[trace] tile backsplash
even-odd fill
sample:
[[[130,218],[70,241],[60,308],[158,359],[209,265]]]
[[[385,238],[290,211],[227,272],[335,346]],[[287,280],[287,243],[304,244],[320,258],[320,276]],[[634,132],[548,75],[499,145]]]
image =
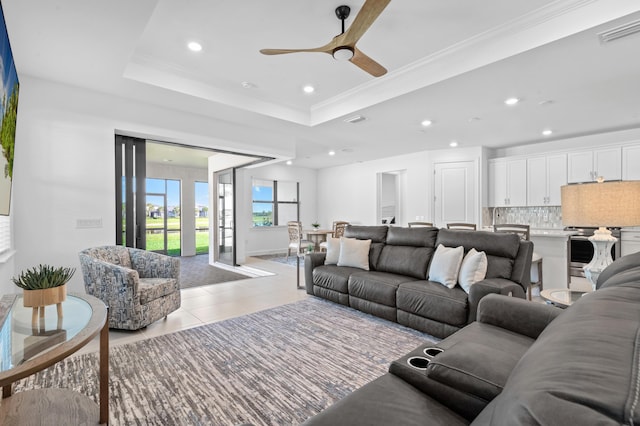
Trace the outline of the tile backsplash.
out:
[[[483,226],[491,226],[494,224],[529,224],[531,228],[548,228],[563,229],[561,209],[561,206],[536,206],[534,207],[497,207],[483,208],[482,222]]]

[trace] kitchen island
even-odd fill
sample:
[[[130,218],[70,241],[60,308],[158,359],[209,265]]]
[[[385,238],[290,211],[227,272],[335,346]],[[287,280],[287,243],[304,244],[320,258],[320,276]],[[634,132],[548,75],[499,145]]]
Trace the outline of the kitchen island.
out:
[[[543,288],[546,289],[558,288],[565,289],[569,288],[570,278],[569,274],[570,244],[569,238],[575,232],[555,229],[531,229],[530,234],[530,239],[534,244],[534,251],[542,257],[543,271]]]
[[[534,244],[534,252],[538,254],[542,257],[543,281],[543,289],[550,289],[555,288],[560,289],[568,289],[571,281],[569,274],[570,246],[570,236],[576,234],[576,232],[553,228],[530,228],[530,239]],[[493,231],[493,227],[489,226],[485,226],[482,230]]]

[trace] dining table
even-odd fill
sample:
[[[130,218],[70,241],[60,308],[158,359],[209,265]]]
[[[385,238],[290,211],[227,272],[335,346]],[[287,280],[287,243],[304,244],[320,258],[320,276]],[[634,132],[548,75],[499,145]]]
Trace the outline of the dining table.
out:
[[[332,230],[328,229],[312,228],[314,229],[307,229],[302,232],[306,235],[306,239],[312,242],[314,246],[314,251],[316,252],[320,251],[320,244],[327,240],[327,235],[334,233]]]

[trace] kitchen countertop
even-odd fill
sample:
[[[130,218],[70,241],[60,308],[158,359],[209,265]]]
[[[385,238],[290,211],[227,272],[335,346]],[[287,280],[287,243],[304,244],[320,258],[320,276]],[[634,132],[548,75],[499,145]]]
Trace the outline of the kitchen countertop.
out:
[[[574,231],[566,231],[562,229],[550,228],[531,228],[530,231],[530,237],[539,237],[562,238],[566,238],[572,235],[576,235],[578,233]],[[481,229],[487,231],[493,231],[493,227],[490,226],[486,226]]]
[[[575,231],[568,231],[553,229],[530,229],[530,237],[547,237],[566,238],[572,235],[579,234]]]

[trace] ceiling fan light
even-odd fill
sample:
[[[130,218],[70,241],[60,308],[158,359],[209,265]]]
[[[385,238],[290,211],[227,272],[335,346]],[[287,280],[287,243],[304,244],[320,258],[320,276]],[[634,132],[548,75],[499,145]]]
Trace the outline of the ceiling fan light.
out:
[[[333,52],[333,58],[339,61],[347,61],[351,59],[354,55],[354,52],[352,48],[345,46],[344,46],[336,48]]]

